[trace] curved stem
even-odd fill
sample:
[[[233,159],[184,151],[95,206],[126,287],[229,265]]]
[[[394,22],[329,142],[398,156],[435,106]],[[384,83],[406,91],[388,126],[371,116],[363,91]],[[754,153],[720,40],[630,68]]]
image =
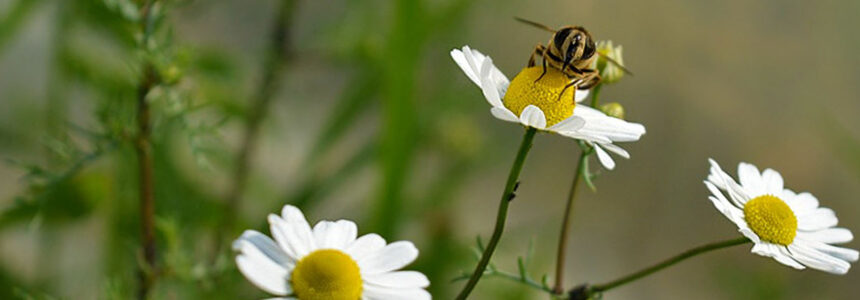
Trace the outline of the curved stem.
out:
[[[591,152],[583,149],[578,161],[574,178],[569,191],[568,198],[564,214],[562,225],[560,232],[559,241],[557,252],[557,257],[555,283],[553,290],[554,293],[559,294],[564,291],[563,284],[566,254],[568,231],[569,230],[572,211],[577,190],[586,166],[585,161]]]
[[[529,127],[526,131],[511,169],[500,202],[498,210],[494,232],[483,253],[479,262],[469,280],[459,294],[456,299],[463,300],[470,294],[482,276],[501,237],[505,225],[509,203],[515,196],[514,191],[516,191],[518,178],[526,157],[531,147],[537,129]]]
[[[706,244],[686,251],[652,266],[612,281],[602,284],[595,285],[590,288],[590,293],[597,293],[606,291],[636,280],[640,279],[651,274],[689,258],[711,251],[729,247],[744,244],[750,242],[746,237]]]

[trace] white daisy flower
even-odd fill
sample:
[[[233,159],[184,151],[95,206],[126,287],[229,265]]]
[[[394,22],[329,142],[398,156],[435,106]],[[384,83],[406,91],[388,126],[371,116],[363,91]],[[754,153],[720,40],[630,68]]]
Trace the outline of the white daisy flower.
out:
[[[383,238],[373,233],[357,237],[357,225],[349,220],[329,221],[320,221],[312,229],[299,209],[288,204],[283,208],[281,216],[270,214],[268,219],[274,240],[256,231],[248,230],[233,243],[234,250],[239,252],[236,261],[239,269],[249,281],[264,291],[281,297],[276,299],[324,300],[343,299],[383,300],[398,299],[431,299],[431,295],[424,289],[430,285],[426,275],[415,271],[396,271],[415,260],[419,252],[410,241],[400,241],[387,244]]]
[[[710,173],[705,183],[713,195],[709,198],[718,210],[738,226],[740,232],[754,243],[752,253],[773,258],[783,264],[799,269],[808,267],[836,274],[845,274],[850,268],[849,262],[858,261],[858,251],[831,245],[849,242],[854,238],[848,229],[835,227],[838,221],[833,210],[819,206],[818,200],[808,192],[798,193],[783,187],[783,179],[779,173],[771,169],[766,169],[761,173],[753,164],[740,163],[738,167],[739,184],[721,169],[714,160],[709,160],[711,165]]]
[[[465,46],[461,49],[451,50],[451,56],[469,78],[481,88],[486,99],[492,107],[490,111],[493,116],[499,119],[585,141],[594,147],[600,162],[608,169],[613,169],[615,164],[611,157],[603,149],[608,150],[625,158],[629,158],[629,153],[612,143],[636,141],[646,132],[644,126],[608,116],[598,110],[576,103],[586,99],[588,90],[579,90],[574,86],[564,89],[570,81],[563,73],[549,67],[541,79],[537,80],[543,72],[542,65],[524,69],[511,81],[493,65],[492,60],[478,51]]]

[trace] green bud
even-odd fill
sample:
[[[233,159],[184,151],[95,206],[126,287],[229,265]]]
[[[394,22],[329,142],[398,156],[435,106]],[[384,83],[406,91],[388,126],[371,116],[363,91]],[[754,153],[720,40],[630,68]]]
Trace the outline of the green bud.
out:
[[[617,64],[623,65],[622,46],[615,47],[611,41],[599,41],[597,44],[597,51],[600,55],[596,61],[596,68],[599,72],[602,78],[602,82],[609,84],[619,81],[624,76],[624,72]],[[610,59],[614,61],[614,64]]]
[[[620,103],[614,102],[609,102],[611,103],[607,103],[600,106],[600,110],[607,115],[613,117],[620,119],[624,119],[625,115],[624,109],[622,105]]]
[[[169,65],[161,71],[161,76],[162,82],[168,85],[172,85],[177,83],[181,78],[183,74],[179,67],[175,65]]]

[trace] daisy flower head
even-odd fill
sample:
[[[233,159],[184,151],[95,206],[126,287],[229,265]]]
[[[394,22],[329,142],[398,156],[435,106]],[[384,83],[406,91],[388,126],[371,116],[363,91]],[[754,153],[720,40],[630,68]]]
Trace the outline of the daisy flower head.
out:
[[[593,146],[601,163],[608,169],[613,169],[615,164],[604,149],[628,159],[630,154],[613,143],[637,141],[645,132],[644,126],[608,116],[600,111],[579,103],[587,97],[589,91],[577,89],[576,85],[565,88],[572,81],[560,71],[548,67],[544,75],[542,66],[524,68],[511,82],[493,63],[491,58],[465,45],[462,49],[453,49],[450,54],[469,79],[479,87],[491,107],[490,111],[493,116],[501,120],[511,122],[581,140]]]
[[[742,234],[755,244],[751,251],[756,254],[773,258],[779,262],[797,269],[811,268],[835,274],[846,274],[850,268],[849,262],[858,261],[858,251],[831,245],[850,242],[854,237],[848,229],[836,227],[838,220],[833,210],[819,206],[818,200],[808,192],[798,193],[784,187],[783,177],[776,171],[768,168],[761,172],[752,164],[740,163],[738,167],[739,183],[721,169],[714,160],[710,160],[710,173],[705,184],[712,194],[709,198],[722,214],[737,225]]]
[[[247,230],[233,244],[233,249],[239,253],[236,258],[237,265],[242,274],[255,286],[284,300],[336,300],[431,299],[431,295],[424,289],[430,285],[427,276],[415,271],[396,271],[417,259],[418,251],[411,242],[403,241],[388,243],[380,236],[372,233],[357,237],[357,225],[349,220],[329,221],[320,221],[312,228],[298,208],[287,204],[280,215],[271,214],[268,219],[274,241],[267,236],[252,230]]]

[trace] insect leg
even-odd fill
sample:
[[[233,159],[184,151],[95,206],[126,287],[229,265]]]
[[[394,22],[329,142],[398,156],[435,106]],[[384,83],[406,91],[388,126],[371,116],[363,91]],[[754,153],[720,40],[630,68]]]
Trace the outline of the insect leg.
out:
[[[583,73],[582,80],[582,84],[578,88],[582,90],[590,89],[597,85],[600,82],[601,78],[598,71],[593,69],[582,69]]]
[[[546,57],[543,57],[542,61],[542,65],[543,69],[541,75],[533,82],[537,82],[546,74],[547,70],[547,61]]]
[[[562,96],[568,88],[577,84],[581,82],[581,80],[579,79],[573,79],[565,86],[559,94],[558,96],[558,100],[560,100]],[[575,103],[575,92],[574,90],[572,97],[574,99],[572,99]]]
[[[531,67],[535,66],[535,55],[542,57],[545,50],[544,46],[540,44],[538,44],[530,55],[530,56],[527,67]]]

